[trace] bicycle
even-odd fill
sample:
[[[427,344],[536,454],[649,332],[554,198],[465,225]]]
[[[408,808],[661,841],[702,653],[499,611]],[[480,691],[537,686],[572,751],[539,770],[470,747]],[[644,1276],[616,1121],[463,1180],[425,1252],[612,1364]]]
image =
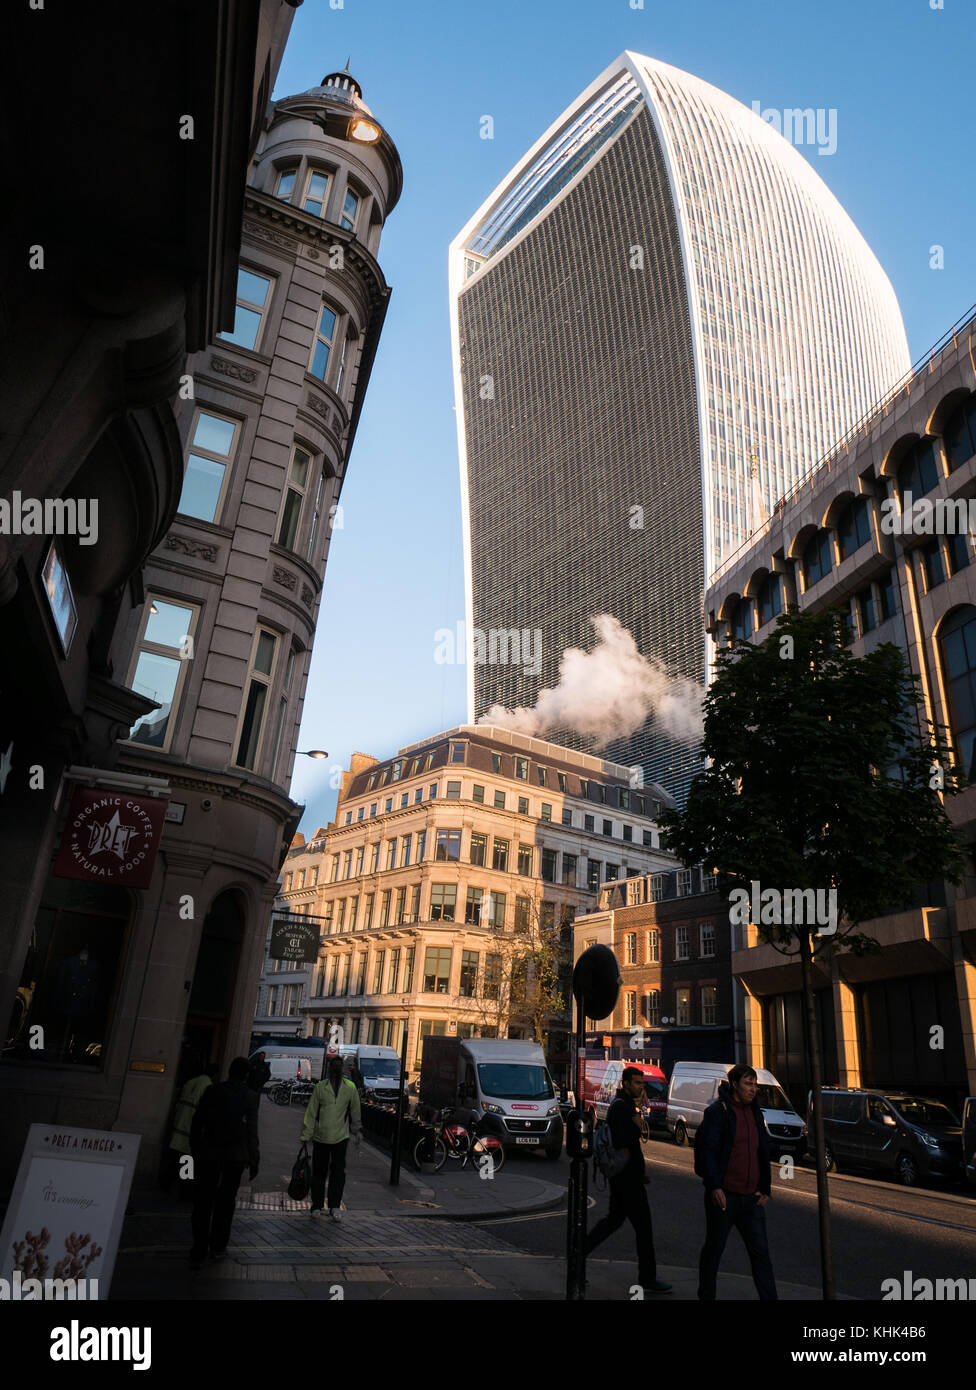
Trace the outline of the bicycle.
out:
[[[463,1168],[469,1165],[479,1172],[483,1170],[483,1160],[489,1157],[494,1172],[499,1172],[504,1162],[504,1148],[498,1137],[473,1135],[464,1126],[451,1123],[454,1113],[453,1108],[445,1108],[439,1114],[439,1127],[435,1126],[433,1135],[426,1133],[415,1144],[412,1156],[415,1167],[419,1170],[424,1162],[431,1163],[435,1172],[440,1171],[449,1160]]]

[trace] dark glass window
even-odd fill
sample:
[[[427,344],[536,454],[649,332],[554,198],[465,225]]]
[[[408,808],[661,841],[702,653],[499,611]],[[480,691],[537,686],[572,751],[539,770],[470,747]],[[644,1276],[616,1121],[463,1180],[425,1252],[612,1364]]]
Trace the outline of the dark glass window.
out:
[[[861,635],[870,631],[877,626],[872,586],[868,585],[855,595],[855,601]]]
[[[881,615],[881,622],[893,617],[899,611],[898,586],[894,570],[890,568],[879,580]]]
[[[971,782],[976,780],[976,767],[974,763],[974,744],[976,740],[976,608],[969,606],[956,611],[945,623],[939,637],[944,676],[949,698],[951,728],[963,773]]]
[[[910,491],[914,499],[923,496],[934,488],[938,480],[939,473],[934,452],[934,440],[927,439],[919,442],[906,454],[898,468],[898,481],[903,500],[905,492]]]
[[[551,848],[543,848],[541,854],[541,876],[544,881],[551,883],[556,882],[556,850]]]
[[[976,394],[973,394],[951,418],[944,432],[944,440],[951,468],[956,469],[969,460],[976,452]]]
[[[805,588],[809,588],[830,572],[833,566],[832,536],[828,529],[820,529],[809,541],[803,553],[802,562]]]
[[[946,535],[946,545],[949,561],[949,571],[952,575],[969,566],[971,557],[967,534],[963,532]]]
[[[837,526],[839,550],[842,560],[853,554],[870,539],[870,525],[869,502],[867,498],[862,496],[857,498],[845,511]]]
[[[945,574],[944,563],[941,548],[940,538],[937,536],[918,548],[924,572],[926,593],[945,582]]]
[[[753,617],[753,605],[750,599],[745,598],[739,600],[735,605],[730,615],[729,622],[729,627],[732,637],[740,641],[745,641],[751,636],[754,630]]]
[[[584,815],[584,829],[588,831],[594,831],[595,825],[594,815]]]

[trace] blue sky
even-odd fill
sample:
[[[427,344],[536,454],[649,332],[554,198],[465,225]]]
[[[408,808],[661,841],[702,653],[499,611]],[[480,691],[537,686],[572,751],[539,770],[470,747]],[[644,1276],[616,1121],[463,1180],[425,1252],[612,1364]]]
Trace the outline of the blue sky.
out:
[[[275,93],[276,98],[309,88],[346,62],[401,153],[404,193],[385,229],[379,258],[393,293],[342,495],[343,525],[333,536],[298,747],[329,749],[330,764],[297,758],[292,794],[308,806],[301,828],[307,835],[332,817],[337,796],[329,777],[355,749],[379,756],[466,719],[464,667],[434,663],[434,633],[465,616],[447,277],[447,246],[493,188],[560,113],[623,49],[632,48],[696,74],[750,106],[836,108],[837,151],[827,158],[803,151],[853,219],[890,277],[901,305],[913,359],[919,358],[976,299],[976,188],[971,177],[971,64],[976,12],[972,0],[879,0],[682,0],[681,4],[631,0],[365,0],[307,1],[297,10]],[[930,268],[931,246],[944,247],[944,269]],[[483,115],[494,118],[494,139],[479,138]]]

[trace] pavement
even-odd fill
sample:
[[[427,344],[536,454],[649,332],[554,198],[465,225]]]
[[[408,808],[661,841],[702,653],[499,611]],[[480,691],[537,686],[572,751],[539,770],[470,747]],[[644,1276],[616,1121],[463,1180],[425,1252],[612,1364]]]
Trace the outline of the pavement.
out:
[[[416,1300],[434,1297],[455,1300],[563,1300],[567,1270],[564,1259],[524,1252],[504,1237],[518,1220],[547,1219],[558,1222],[566,1204],[565,1169],[540,1163],[540,1177],[506,1165],[489,1179],[471,1168],[419,1175],[403,1165],[398,1186],[390,1186],[390,1156],[364,1139],[358,1160],[350,1150],[341,1222],[309,1217],[310,1202],[293,1203],[286,1191],[297,1147],[299,1114],[261,1104],[262,1167],[253,1185],[241,1187],[226,1259],[195,1272],[189,1269],[190,1209],[189,1202],[154,1191],[133,1191],[124,1224],[110,1294],[112,1300]],[[595,1253],[587,1262],[587,1299],[628,1300],[635,1297],[636,1261],[603,1260]],[[697,1268],[661,1265],[658,1277],[674,1285],[674,1293],[653,1301],[696,1300]],[[756,1293],[749,1277],[719,1274],[719,1300],[756,1300]],[[778,1284],[783,1300],[820,1300],[819,1288]]]

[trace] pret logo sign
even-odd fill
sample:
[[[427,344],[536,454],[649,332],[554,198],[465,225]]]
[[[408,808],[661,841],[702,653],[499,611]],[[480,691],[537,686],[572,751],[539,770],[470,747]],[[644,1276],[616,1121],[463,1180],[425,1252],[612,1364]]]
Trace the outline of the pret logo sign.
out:
[[[93,881],[118,883],[137,888],[147,887],[150,882],[168,799],[139,797],[123,792],[77,788],[74,794],[54,870],[57,876]]]

